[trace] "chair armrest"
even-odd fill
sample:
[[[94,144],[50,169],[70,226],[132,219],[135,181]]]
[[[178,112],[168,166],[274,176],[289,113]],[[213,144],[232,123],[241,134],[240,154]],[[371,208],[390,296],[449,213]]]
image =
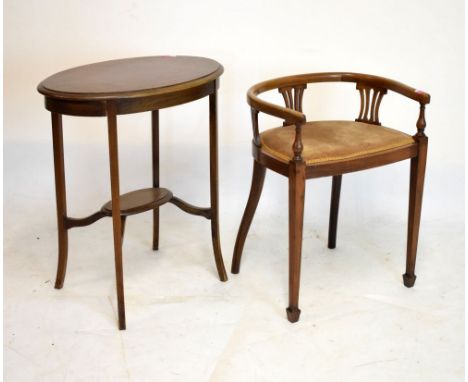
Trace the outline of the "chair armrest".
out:
[[[257,111],[265,113],[282,119],[291,124],[302,123],[306,122],[306,116],[302,113],[295,110],[277,105],[274,104],[261,99],[256,95],[261,92],[258,85],[255,86],[250,88],[247,93],[247,101],[250,106]]]

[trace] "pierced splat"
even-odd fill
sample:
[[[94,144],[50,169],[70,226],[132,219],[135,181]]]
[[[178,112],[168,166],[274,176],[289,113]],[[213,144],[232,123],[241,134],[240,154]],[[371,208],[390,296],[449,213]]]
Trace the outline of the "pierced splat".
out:
[[[378,125],[382,125],[379,121],[379,110],[381,101],[383,97],[387,92],[387,89],[380,88],[367,86],[361,83],[357,83],[356,88],[360,94],[360,109],[359,116],[355,121],[368,123]]]
[[[303,93],[307,86],[306,84],[297,85],[293,86],[279,88],[278,90],[282,95],[284,99],[286,107],[297,111],[302,112],[302,105]]]

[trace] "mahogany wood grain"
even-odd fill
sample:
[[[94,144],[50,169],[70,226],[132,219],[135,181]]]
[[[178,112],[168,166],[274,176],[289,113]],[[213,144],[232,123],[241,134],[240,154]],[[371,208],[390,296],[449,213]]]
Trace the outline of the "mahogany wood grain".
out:
[[[342,175],[337,175],[332,177],[332,189],[331,193],[330,214],[329,223],[328,244],[328,248],[332,249],[336,248],[336,241],[337,231],[338,217],[340,197],[342,179]]]
[[[259,111],[253,108],[251,108],[251,117],[253,133],[253,142],[257,147],[261,147],[259,132],[258,121],[258,117]]]
[[[292,109],[297,111],[302,112],[302,102],[304,91],[308,86],[305,84],[298,84],[300,85],[280,87],[278,90],[282,95],[285,102],[286,108]]]
[[[342,175],[348,173],[386,165],[411,158],[411,172],[406,273],[403,276],[404,284],[409,287],[413,286],[416,277],[414,273],[420,221],[422,196],[427,149],[427,138],[424,132],[426,126],[425,115],[425,105],[431,101],[429,94],[396,81],[381,77],[358,73],[333,72],[329,73],[312,73],[278,78],[262,82],[251,87],[247,93],[247,102],[251,109],[253,131],[252,154],[256,168],[263,171],[267,168],[287,177],[289,181],[289,305],[287,309],[288,318],[292,323],[299,319],[300,311],[298,305],[303,213],[303,198],[306,179],[333,176],[328,244],[329,248],[335,248]],[[352,159],[327,161],[307,165],[302,158],[302,126],[307,121],[302,104],[303,94],[308,84],[323,82],[345,82],[356,83],[361,103],[357,121],[380,126],[379,109],[384,95],[390,90],[418,102],[420,106],[419,115],[416,125],[418,131],[413,137],[415,143],[375,153],[359,155]],[[295,137],[291,144],[293,158],[288,162],[269,153],[262,148],[258,117],[261,112],[283,119],[283,125],[295,125]],[[260,196],[263,177],[257,181],[253,180],[247,205],[239,230],[233,255],[232,272],[238,274],[244,242]],[[259,94],[276,88],[283,96],[285,107],[260,99]]]
[[[149,210],[153,210],[158,207],[170,201],[173,197],[172,193],[170,190],[163,188],[150,188],[137,190],[124,194],[120,195],[120,215],[124,217],[144,212]],[[112,201],[110,200],[102,206],[101,210],[94,213],[84,218],[75,218],[65,217],[65,227],[68,229],[76,227],[81,227],[89,225],[106,216],[112,216]]]
[[[411,158],[417,155],[417,145],[404,146],[406,147],[388,150],[379,153],[375,153],[345,161],[335,163],[331,162],[327,162],[313,166],[307,166],[306,173],[306,178],[314,178],[337,175],[369,169],[394,163]]]
[[[418,136],[419,145],[418,156],[411,159],[410,172],[409,212],[408,217],[407,259],[406,264],[406,271],[403,277],[404,285],[407,287],[413,287],[416,279],[415,270],[419,232],[422,204],[423,191],[424,183],[428,141],[427,136]]]
[[[141,189],[120,195],[120,216],[127,216],[136,214],[151,210],[164,204],[170,201],[173,196],[170,190],[164,188],[149,188],[145,189]],[[101,209],[107,216],[111,216],[113,210],[112,205],[112,201],[108,201]]]
[[[38,89],[40,93],[57,99],[80,100],[108,100],[115,99],[120,101],[127,98],[138,98],[160,94],[173,94],[177,90],[191,86],[195,83],[207,83],[219,77],[222,71],[222,66],[214,60],[202,57],[184,56],[149,56],[114,60],[90,64],[69,69],[57,73],[47,78],[39,84]]]
[[[159,206],[170,201],[187,212],[211,219],[212,239],[216,264],[220,280],[227,280],[222,257],[219,234],[217,141],[217,104],[216,93],[219,86],[218,79],[225,69],[214,60],[200,57],[178,56],[155,56],[110,61],[74,68],[54,75],[39,83],[38,91],[45,96],[45,108],[52,112],[53,141],[59,244],[59,258],[57,270],[56,287],[61,289],[65,278],[68,244],[68,229],[87,226],[106,216],[112,217],[113,226],[119,329],[125,329],[126,325],[125,319],[122,254],[122,246],[127,216],[153,209],[153,249],[159,249]],[[173,196],[171,192],[159,186],[159,109],[186,103],[206,96],[210,96],[210,208],[202,208],[191,205]],[[67,216],[63,151],[62,114],[76,116],[107,116],[111,183],[111,200],[104,205],[101,210],[81,218]],[[152,187],[120,195],[119,182],[117,115],[134,113],[151,111],[152,179]]]
[[[159,122],[159,110],[153,110],[151,113],[151,122],[152,128],[151,132],[152,146],[152,180],[153,188],[159,188]],[[154,251],[159,249],[159,205],[153,209],[153,243],[152,247]]]
[[[211,219],[212,213],[212,209],[210,208],[201,208],[188,203],[177,197],[173,197],[168,201],[173,204],[185,212],[193,215],[202,216],[208,219]]]
[[[379,121],[379,110],[381,102],[383,97],[387,92],[387,90],[382,88],[368,86],[358,82],[356,87],[359,91],[361,104],[359,115],[355,121],[368,123],[378,125],[382,125]]]
[[[126,225],[126,222],[127,216],[121,216],[121,237],[122,245],[123,245],[125,229]]]
[[[147,111],[166,108],[197,100],[212,94],[215,89],[215,79],[210,82],[201,84],[191,87],[183,88],[176,90],[171,94],[159,94],[137,99],[133,99],[133,98],[117,101],[118,113],[123,114],[137,113]]]
[[[122,248],[122,228],[120,202],[120,196],[118,153],[117,118],[115,104],[112,102],[108,102],[108,117],[108,136],[109,152],[110,172],[111,186],[113,231],[114,245],[116,281],[118,313],[119,323],[119,330],[126,330],[126,324],[124,298],[123,271]]]
[[[415,267],[419,234],[423,192],[427,154],[428,139],[425,133],[426,122],[425,117],[425,105],[421,103],[419,116],[416,124],[418,133],[414,136],[418,144],[418,156],[411,159],[410,170],[410,182],[409,203],[408,226],[407,251],[406,271],[403,275],[403,281],[405,286],[409,288],[414,286],[416,278],[415,271]]]
[[[58,232],[58,261],[55,285],[55,289],[61,289],[64,283],[68,257],[68,232],[64,222],[67,217],[66,186],[64,160],[62,117],[59,113],[52,113],[52,131],[54,155],[54,167],[56,194],[57,220]]]
[[[256,84],[249,89],[247,95],[248,104],[258,110],[284,119],[292,123],[304,121],[305,117],[302,113],[259,99],[258,94],[262,93],[269,90],[290,87],[312,83],[333,82],[353,82],[394,91],[404,96],[423,104],[428,104],[430,101],[430,95],[424,91],[413,88],[404,84],[387,78],[371,75],[358,73],[344,72],[329,72],[325,73],[312,73],[296,75],[272,79]]]
[[[361,106],[359,117],[355,120],[376,124],[380,124],[378,117],[378,112],[383,95],[389,90],[394,91],[404,96],[417,101],[423,105],[429,103],[430,99],[429,94],[393,80],[381,77],[357,73],[345,73],[334,72],[330,73],[312,73],[278,78],[260,83],[253,86],[248,90],[247,97],[248,104],[257,111],[266,113],[283,119],[285,124],[292,124],[296,125],[296,137],[293,148],[296,158],[300,159],[301,135],[301,125],[306,121],[306,117],[294,104],[289,94],[291,88],[296,88],[300,89],[310,83],[333,82],[352,82],[356,83],[361,97]],[[258,96],[259,94],[272,89],[278,89],[284,96],[286,108],[261,99]],[[370,94],[371,88],[373,91],[372,101]],[[302,93],[300,97],[302,101]]]
[[[299,292],[301,264],[302,241],[303,229],[304,208],[305,190],[305,163],[301,161],[290,161],[289,188],[289,305],[287,309],[286,308],[288,320],[293,323],[298,321],[301,311],[299,308]]]
[[[224,282],[228,280],[221,251],[219,224],[219,201],[218,178],[218,153],[217,116],[217,91],[209,95],[209,131],[210,153],[210,191],[211,213],[211,234],[216,266],[220,280]]]
[[[211,82],[203,83],[196,81],[190,84],[185,84],[181,85],[170,94],[166,93],[134,98],[128,98],[121,100],[116,99],[117,114],[128,114],[149,111],[166,108],[197,100],[211,94],[215,89],[214,79]],[[80,116],[106,116],[106,102],[101,100],[85,101],[80,101],[64,99],[54,99],[46,95],[45,102],[45,106],[47,110],[67,115]]]
[[[253,165],[253,170],[251,188],[248,200],[241,222],[235,244],[231,268],[231,272],[235,274],[239,273],[241,260],[244,244],[258,204],[262,191],[266,172],[266,168],[258,162],[254,160]]]
[[[106,116],[106,100],[115,100],[116,114],[126,114],[160,109],[192,101],[207,96],[213,92],[216,80],[223,72],[223,67],[217,62],[208,58],[185,56],[152,56],[115,60],[92,64],[70,69],[50,76],[38,85],[38,91],[45,96],[45,103],[46,109],[68,115],[91,116]]]
[[[417,156],[417,144],[400,148],[388,150],[383,152],[370,154],[365,156],[343,161],[332,161],[306,166],[306,178],[308,179],[339,175],[374,168],[408,159]],[[261,150],[261,148],[252,143],[252,151],[253,157],[263,165],[272,170],[284,176],[288,176],[288,163],[279,161],[271,156],[267,153]]]
[[[82,227],[90,225],[104,217],[109,216],[111,216],[109,214],[105,213],[101,210],[83,218],[75,218],[67,217],[65,220],[65,225],[67,229],[69,229],[77,227]]]

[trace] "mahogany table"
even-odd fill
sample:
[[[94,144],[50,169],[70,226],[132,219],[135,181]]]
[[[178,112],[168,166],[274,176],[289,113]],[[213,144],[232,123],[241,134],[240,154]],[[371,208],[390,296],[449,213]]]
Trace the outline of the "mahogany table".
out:
[[[78,67],[57,73],[38,84],[38,91],[45,96],[45,108],[51,112],[58,228],[58,264],[55,288],[61,289],[64,283],[68,254],[68,230],[75,227],[87,226],[106,216],[112,217],[113,229],[119,326],[121,330],[126,328],[123,280],[122,243],[126,217],[153,209],[153,249],[157,251],[159,243],[159,207],[169,201],[187,213],[203,216],[211,221],[212,240],[216,265],[221,281],[226,281],[227,277],[221,252],[219,234],[217,138],[217,91],[223,68],[218,62],[207,58],[184,56],[154,56],[107,61]],[[207,208],[196,207],[172,195],[171,191],[159,186],[159,109],[182,104],[205,97],[209,97],[210,190],[211,207]],[[107,116],[111,190],[111,200],[95,213],[83,218],[72,218],[67,215],[62,120],[63,115],[98,117]],[[120,195],[117,128],[117,115],[136,113],[152,111],[152,187]]]

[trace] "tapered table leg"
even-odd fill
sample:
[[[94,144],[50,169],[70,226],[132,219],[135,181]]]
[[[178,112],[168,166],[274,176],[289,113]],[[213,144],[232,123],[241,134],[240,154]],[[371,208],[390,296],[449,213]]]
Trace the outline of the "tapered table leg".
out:
[[[53,143],[54,165],[55,179],[56,199],[58,234],[58,262],[55,286],[56,289],[61,289],[64,283],[66,272],[68,253],[68,231],[65,225],[65,220],[67,216],[66,187],[64,161],[63,135],[62,124],[62,115],[54,112],[52,112],[52,127]]]
[[[123,272],[122,251],[122,225],[120,213],[120,201],[119,178],[118,151],[117,118],[114,104],[110,101],[107,106],[108,130],[109,155],[112,203],[112,212],[113,228],[114,246],[115,260],[116,282],[118,309],[119,327],[120,330],[125,330],[126,326],[124,298]]]
[[[122,216],[121,219],[121,236],[122,246],[123,244],[125,231],[126,221],[127,216],[126,218],[126,216]]]
[[[159,110],[153,110],[151,116],[152,114],[152,178],[154,188],[159,188]],[[159,246],[159,206],[153,210],[153,250],[158,250]]]
[[[217,149],[218,145],[217,132],[217,90],[209,96],[210,130],[210,188],[211,210],[211,228],[212,238],[215,260],[219,277],[221,281],[227,281],[227,276],[221,251],[219,227],[218,194],[218,154]]]

